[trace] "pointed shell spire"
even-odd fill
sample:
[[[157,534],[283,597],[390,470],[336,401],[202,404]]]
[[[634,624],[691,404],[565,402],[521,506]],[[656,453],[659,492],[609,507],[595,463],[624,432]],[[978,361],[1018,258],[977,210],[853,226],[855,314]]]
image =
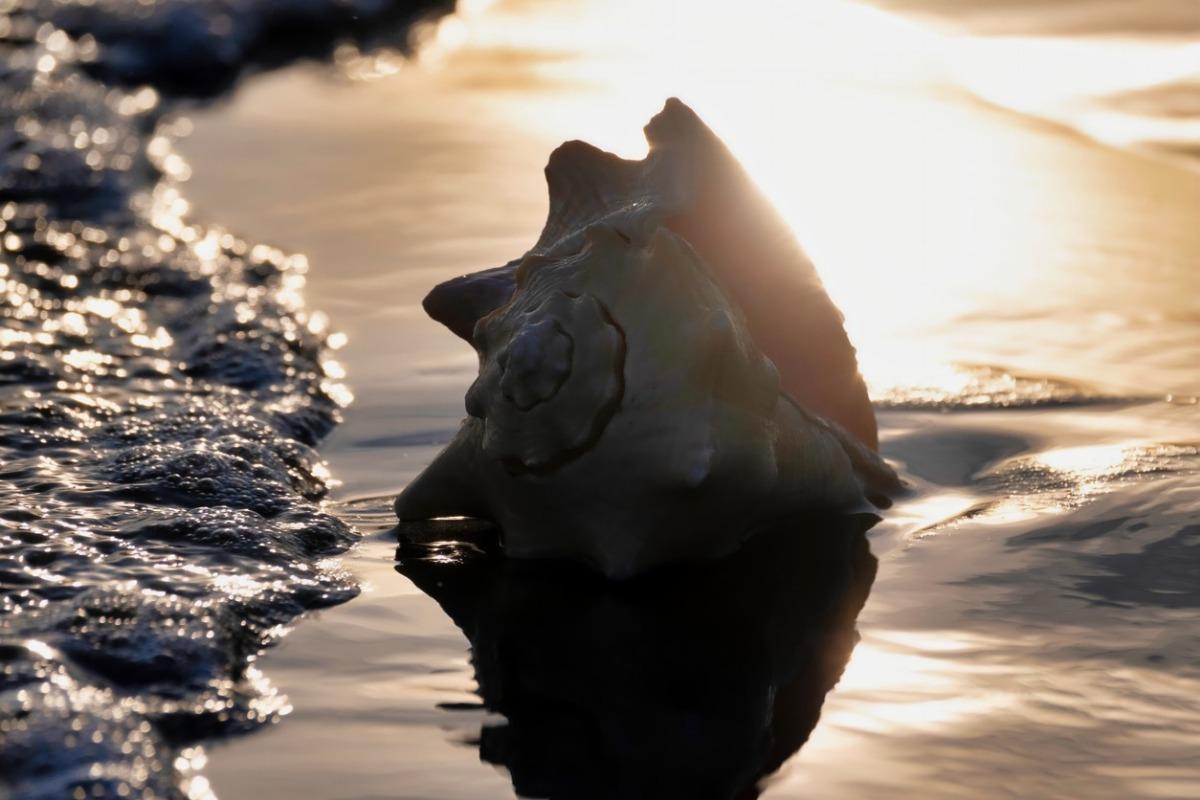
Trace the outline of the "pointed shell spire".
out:
[[[791,230],[726,147],[689,107],[673,97],[645,128],[650,153],[641,161],[625,160],[583,142],[569,141],[553,151],[545,171],[550,195],[549,214],[541,236],[525,258],[553,256],[576,249],[589,224],[618,215],[626,226],[663,225],[684,238],[707,264],[714,278],[743,312],[755,344],[777,366],[785,393],[807,409],[837,423],[873,450],[877,447],[877,427],[866,389],[858,370],[856,354],[844,329],[842,315],[829,298],[816,271]],[[518,259],[506,265],[457,278],[435,287],[424,301],[427,313],[470,342],[476,321],[509,301],[517,285]]]

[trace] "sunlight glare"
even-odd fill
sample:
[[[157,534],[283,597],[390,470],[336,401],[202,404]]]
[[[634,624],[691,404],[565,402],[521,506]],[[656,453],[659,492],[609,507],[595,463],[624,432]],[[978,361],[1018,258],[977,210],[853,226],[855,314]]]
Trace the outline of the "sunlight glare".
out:
[[[1038,461],[1051,469],[1080,476],[1099,476],[1111,474],[1118,471],[1129,462],[1129,455],[1134,448],[1128,443],[1093,445],[1051,450],[1038,455]]]
[[[528,4],[509,1],[454,17],[454,33],[425,46],[446,88],[473,95],[500,119],[551,144],[579,137],[625,157],[641,157],[646,149],[640,128],[670,95],[682,98],[723,138],[796,231],[844,316],[873,393],[913,380],[934,387],[963,380],[945,367],[961,358],[951,337],[926,335],[985,303],[1001,302],[1026,288],[1020,278],[1040,271],[1043,231],[1065,200],[1054,191],[1028,192],[1028,175],[1004,168],[1009,160],[1028,163],[1025,138],[994,124],[984,109],[954,99],[944,72],[956,45],[952,38],[850,0],[821,0],[784,6],[762,0],[741,4],[733,21],[725,7],[595,0],[539,6],[539,25],[527,25]],[[991,206],[1039,222],[996,230],[980,209]],[[992,164],[980,165],[977,142],[987,138]],[[979,250],[978,241],[1005,241],[1004,249]],[[496,89],[522,93],[519,103]]]
[[[826,724],[846,729],[883,733],[899,728],[920,729],[943,726],[956,720],[988,713],[1012,700],[1002,695],[981,693],[972,688],[969,675],[1000,668],[974,664],[966,667],[953,659],[956,654],[970,654],[984,643],[962,632],[917,632],[913,631],[878,636],[858,644],[836,689],[843,702],[827,716]]]

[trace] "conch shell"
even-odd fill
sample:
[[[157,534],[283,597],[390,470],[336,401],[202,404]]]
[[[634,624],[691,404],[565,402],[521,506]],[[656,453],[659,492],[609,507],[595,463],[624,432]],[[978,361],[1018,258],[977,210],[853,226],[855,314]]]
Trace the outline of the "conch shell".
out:
[[[447,449],[396,499],[401,522],[451,516],[481,517],[499,523],[508,555],[531,558],[554,557],[583,561],[611,577],[627,577],[665,563],[725,555],[774,518],[804,510],[853,509],[868,499],[882,506],[899,481],[874,452],[875,420],[839,315],[792,235],[712,132],[683,104],[673,99],[645,129],[652,149],[644,162],[626,161],[579,142],[568,142],[552,154],[548,168],[550,215],[538,244],[515,263],[443,283],[425,299],[428,313],[474,344],[480,358],[479,376],[466,395],[468,417]]]

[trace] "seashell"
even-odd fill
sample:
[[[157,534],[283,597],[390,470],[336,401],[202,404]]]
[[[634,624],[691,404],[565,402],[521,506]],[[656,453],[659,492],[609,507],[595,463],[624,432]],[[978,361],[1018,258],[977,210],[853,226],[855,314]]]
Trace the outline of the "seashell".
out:
[[[683,103],[672,97],[644,129],[650,150],[644,161],[625,160],[580,141],[567,142],[553,152],[545,171],[550,195],[549,215],[541,236],[527,256],[554,256],[578,249],[578,239],[590,224],[616,214],[638,224],[663,225],[684,238],[700,254],[713,276],[745,314],[754,343],[778,366],[785,391],[802,406],[842,426],[870,447],[878,448],[875,417],[840,313],[826,294],[816,271],[788,225],[765,198],[719,138]],[[476,321],[509,301],[516,286],[517,259],[503,266],[457,278],[435,287],[425,300],[425,311],[470,343]]]
[[[480,320],[475,337],[480,356],[481,373],[466,395],[466,404],[469,415],[486,421],[482,444],[484,455],[505,464],[511,471],[544,472],[594,445],[623,397],[625,340],[600,302],[591,294],[569,294],[556,288],[545,295],[534,292],[524,293],[505,309]]]
[[[511,266],[446,283],[429,296],[430,312],[461,334],[467,324],[480,361],[479,376],[466,395],[468,417],[450,445],[395,501],[401,522],[452,516],[478,517],[498,522],[507,554],[524,558],[568,558],[588,564],[611,577],[628,577],[666,563],[725,555],[779,515],[819,509],[855,509],[869,497],[880,506],[899,485],[895,475],[866,444],[795,401],[731,291],[718,278],[718,272],[682,234],[676,215],[689,173],[669,161],[626,162],[585,145],[569,142],[550,158],[551,214],[541,241]],[[701,123],[676,100],[648,128],[652,144],[679,125],[663,127],[671,113]],[[840,320],[822,292],[801,309],[828,305],[839,332]],[[720,259],[729,245],[709,242],[706,249]],[[649,185],[667,187],[656,192],[637,189]]]

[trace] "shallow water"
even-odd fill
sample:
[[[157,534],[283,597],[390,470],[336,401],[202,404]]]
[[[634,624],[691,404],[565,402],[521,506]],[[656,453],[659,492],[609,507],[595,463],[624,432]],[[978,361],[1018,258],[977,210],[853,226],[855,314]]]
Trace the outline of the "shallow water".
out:
[[[4,144],[0,165],[0,366],[0,611],[0,794],[25,798],[207,796],[197,741],[256,729],[287,713],[288,704],[252,662],[302,612],[346,601],[359,590],[351,577],[328,559],[356,540],[351,527],[319,507],[329,474],[313,446],[335,425],[347,391],[337,382],[325,317],[303,305],[305,259],[189,221],[176,185],[187,169],[173,149],[172,100],[150,87],[118,88],[108,68],[135,65],[140,44],[172,49],[161,39],[189,33],[179,18],[215,8],[107,4],[79,7],[34,2],[6,5],[0,18],[0,128]],[[73,39],[64,32],[76,14],[90,15],[89,36]],[[241,24],[263,20],[244,6]],[[246,54],[234,54],[232,68],[247,66]]]
[[[1063,131],[949,99],[915,101],[944,127],[933,142],[898,136],[870,158],[922,165],[884,200],[852,197],[864,232],[827,231],[825,280],[846,312],[880,409],[883,450],[916,489],[867,534],[880,568],[857,624],[862,638],[803,745],[767,783],[766,796],[833,796],[1198,797],[1197,547],[1200,318],[1196,304],[1200,185],[1177,168],[1098,147]],[[196,171],[191,197],[313,254],[312,289],[350,339],[342,354],[357,400],[323,450],[340,481],[338,514],[367,530],[389,527],[388,500],[452,435],[474,355],[423,318],[417,302],[431,283],[479,266],[500,263],[535,236],[545,207],[538,169],[561,129],[513,123],[515,106],[537,107],[541,97],[457,89],[418,71],[364,84],[304,69],[259,79],[212,117],[199,117],[184,150]],[[752,776],[768,759],[725,746],[712,756],[713,735],[738,722],[711,707],[746,687],[725,677],[698,691],[682,675],[653,689],[586,671],[601,656],[552,627],[541,642],[512,639],[520,610],[506,608],[462,631],[406,576],[392,572],[392,539],[369,537],[344,563],[364,582],[362,596],[305,624],[263,660],[296,707],[285,723],[259,737],[212,751],[208,774],[222,796],[287,796],[315,784],[323,796],[480,797],[520,792],[529,796],[585,796],[578,779],[606,766],[622,772],[621,796],[694,796],[688,764],[706,761]],[[606,733],[663,723],[664,708],[696,715],[703,733],[686,759],[671,747],[645,762],[610,750]],[[540,650],[548,660],[522,690],[468,643],[502,643],[517,666]],[[625,636],[611,598],[574,599],[600,638]],[[718,655],[729,643],[716,628],[679,634]],[[840,202],[799,189],[785,197],[796,209]],[[774,685],[765,662],[739,667],[763,691]],[[663,656],[644,652],[631,668],[652,672]],[[322,752],[310,770],[284,754]],[[235,176],[220,167],[231,151],[244,154]],[[831,165],[829,173],[853,171],[857,151]],[[322,119],[298,135],[295,121]]]
[[[348,338],[334,365],[325,351],[282,388],[284,398],[315,397],[306,380],[330,381],[318,408],[331,419],[341,368],[355,399],[320,449],[335,483],[331,502],[315,510],[322,478],[263,478],[269,510],[231,494],[221,502],[264,516],[303,514],[336,528],[327,550],[293,552],[312,525],[272,532],[278,548],[217,559],[212,548],[262,543],[263,523],[232,510],[206,528],[216,539],[117,552],[117,574],[191,596],[200,635],[224,629],[196,609],[225,608],[247,575],[287,595],[315,573],[344,604],[310,615],[254,664],[272,682],[249,691],[224,661],[169,713],[186,718],[223,685],[233,710],[270,700],[253,724],[192,728],[156,747],[176,758],[155,786],[234,797],[704,796],[694,785],[747,789],[765,775],[764,796],[1200,797],[1200,643],[1195,635],[1200,601],[1200,305],[1199,180],[1175,166],[1100,147],[1071,132],[977,105],[961,94],[808,52],[801,62],[823,78],[802,84],[752,65],[718,64],[724,83],[668,72],[637,86],[589,78],[596,63],[612,71],[612,47],[582,40],[565,18],[556,31],[588,58],[508,51],[486,37],[512,15],[550,13],[518,5],[463,16],[472,36],[435,32],[420,66],[342,58],[337,68],[302,66],[245,79],[227,104],[190,113],[193,134],[178,145],[193,177],[182,189],[196,217],[307,254],[307,298]],[[475,354],[423,316],[418,301],[432,283],[521,253],[539,232],[545,203],[540,170],[551,147],[574,135],[633,154],[638,129],[667,91],[682,93],[724,134],[804,237],[856,340],[879,410],[883,451],[914,489],[865,534],[878,571],[860,553],[820,551],[823,527],[804,531],[829,569],[774,577],[826,588],[827,608],[794,607],[741,590],[736,566],[679,586],[696,618],[653,591],[576,585],[494,569],[467,550],[407,554],[398,573],[389,500],[454,433]],[[199,362],[231,365],[167,392],[176,365],[138,387],[139,416],[167,421],[147,434],[166,466],[146,478],[177,505],[88,506],[64,494],[71,548],[103,524],[116,542],[156,540],[138,520],[213,502],[171,467],[174,449],[274,463],[259,451],[240,455],[201,442],[231,425],[242,439],[269,414],[263,447],[292,448],[307,437],[274,428],[280,389],[237,385],[244,353]],[[98,694],[86,718],[172,731],[155,708],[170,684],[109,686],[134,657],[83,674]],[[127,445],[89,410],[60,457],[47,449],[17,490],[36,494],[47,457],[74,470],[63,482],[110,481],[111,448]],[[217,239],[200,257],[154,271],[243,294],[237,241]],[[112,652],[102,627],[59,635],[45,670],[78,670],[77,643]],[[93,350],[130,359],[128,338],[154,327],[90,334]],[[365,536],[340,562],[352,580],[316,558],[345,545],[349,528]],[[206,426],[181,431],[174,421],[196,402],[210,412]],[[264,281],[284,280],[298,265],[271,253]],[[806,113],[781,113],[770,97],[786,86]],[[49,339],[45,358],[77,368],[63,340]],[[281,632],[266,625],[237,650],[249,654]],[[193,342],[195,321],[184,309],[171,340]],[[289,622],[300,606],[271,601],[271,625]],[[272,307],[254,318],[283,323],[304,311]],[[277,721],[247,738],[197,739]],[[129,391],[127,375],[93,375],[90,381]],[[77,583],[110,581],[113,573],[80,567]],[[154,295],[125,304],[159,320]],[[634,40],[620,53],[634,72],[644,55]],[[742,566],[768,587],[773,570]],[[201,346],[222,328],[199,324]],[[584,23],[606,23],[582,3]]]

